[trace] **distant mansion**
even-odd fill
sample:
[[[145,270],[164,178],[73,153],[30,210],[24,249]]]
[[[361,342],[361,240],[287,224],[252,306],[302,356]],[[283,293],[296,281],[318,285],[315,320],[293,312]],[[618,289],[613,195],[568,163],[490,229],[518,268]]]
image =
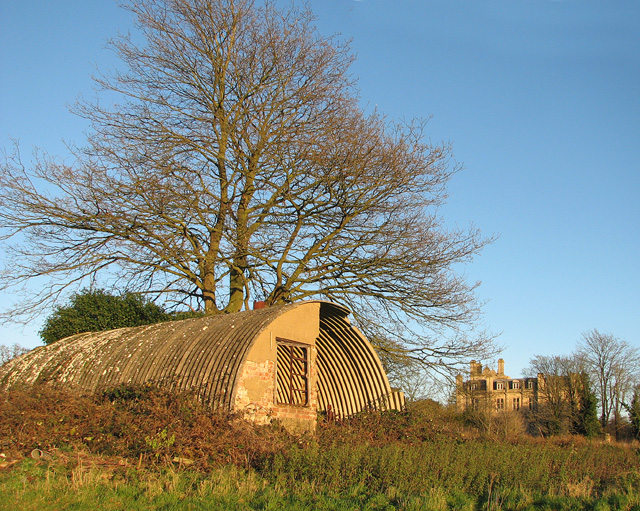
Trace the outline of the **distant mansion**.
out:
[[[504,373],[504,360],[499,358],[497,372],[488,367],[482,368],[482,364],[471,360],[469,379],[465,381],[462,375],[457,375],[456,405],[459,412],[469,409],[476,410],[499,411],[518,411],[522,409],[534,410],[538,407],[540,392],[544,387],[544,379],[542,374],[535,378],[511,378]]]

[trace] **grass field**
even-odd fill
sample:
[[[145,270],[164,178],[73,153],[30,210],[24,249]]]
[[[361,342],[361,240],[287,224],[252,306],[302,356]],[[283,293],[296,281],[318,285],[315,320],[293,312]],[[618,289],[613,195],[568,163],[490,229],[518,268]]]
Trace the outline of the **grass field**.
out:
[[[635,510],[640,511],[640,451],[637,444],[613,444],[576,437],[542,439],[518,435],[503,439],[487,438],[467,428],[453,415],[430,416],[417,412],[363,415],[345,423],[322,424],[315,435],[293,436],[277,426],[253,427],[235,418],[218,416],[187,397],[179,398],[154,389],[94,397],[71,395],[45,388],[0,395],[0,510],[116,509],[333,510]],[[45,459],[32,459],[29,455],[34,448],[45,452]]]

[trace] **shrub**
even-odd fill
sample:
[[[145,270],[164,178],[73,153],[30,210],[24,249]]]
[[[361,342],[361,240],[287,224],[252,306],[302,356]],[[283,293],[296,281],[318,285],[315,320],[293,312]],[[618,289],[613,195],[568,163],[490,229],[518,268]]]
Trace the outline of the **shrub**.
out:
[[[131,327],[157,323],[177,319],[183,319],[201,314],[189,312],[169,313],[161,307],[139,295],[127,293],[118,296],[110,294],[101,289],[94,290],[85,289],[71,297],[68,305],[57,307],[52,314],[46,321],[40,333],[45,345],[82,332],[102,331],[125,327]]]
[[[418,509],[429,507],[527,509],[545,502],[548,495],[564,505],[549,504],[556,510],[577,502],[603,502],[615,509],[614,495],[627,495],[623,509],[632,509],[639,501],[640,475],[637,445],[606,444],[579,436],[567,435],[550,439],[521,437],[505,442],[490,437],[468,438],[448,416],[439,418],[415,411],[364,413],[343,421],[321,423],[315,435],[294,436],[277,426],[254,426],[237,416],[214,412],[190,393],[175,393],[149,385],[121,386],[91,396],[41,385],[0,392],[0,453],[17,460],[36,448],[53,452],[56,458],[62,458],[60,450],[73,450],[75,456],[113,457],[124,460],[123,465],[163,471],[169,465],[203,475],[229,464],[249,474],[256,474],[272,488],[287,489],[307,488],[311,499],[320,491],[324,495],[356,495],[361,508],[367,503]],[[277,498],[296,499],[294,492]]]
[[[189,466],[199,470],[230,463],[246,468],[260,464],[261,459],[290,442],[287,432],[276,427],[255,427],[232,415],[214,411],[189,393],[176,393],[150,385],[134,386],[120,386],[95,394],[84,394],[70,390],[61,390],[42,384],[29,388],[15,389],[0,392],[0,453],[17,456],[28,454],[33,449],[80,449],[93,454],[123,457],[137,463],[150,464],[166,462],[176,458],[189,461]]]

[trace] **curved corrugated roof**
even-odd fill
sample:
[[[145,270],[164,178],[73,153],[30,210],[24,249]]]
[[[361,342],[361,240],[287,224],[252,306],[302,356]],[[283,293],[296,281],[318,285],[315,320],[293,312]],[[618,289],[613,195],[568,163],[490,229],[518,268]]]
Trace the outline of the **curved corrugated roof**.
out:
[[[0,367],[0,387],[9,387],[18,384],[30,384],[40,381],[53,381],[92,390],[124,383],[143,383],[149,381],[167,385],[176,390],[194,389],[213,406],[231,409],[239,376],[248,352],[260,333],[278,317],[297,307],[310,303],[320,303],[320,334],[317,341],[318,393],[318,410],[326,410],[329,404],[339,415],[350,415],[370,406],[391,392],[387,378],[373,347],[347,320],[348,309],[330,302],[300,302],[291,304],[225,315],[206,317],[96,333],[80,334],[34,350]]]
[[[373,406],[381,396],[388,395],[391,391],[387,378],[376,353],[360,332],[346,321],[344,311],[321,307],[320,326],[320,334],[317,342],[318,352],[317,360],[318,370],[318,410],[326,410],[330,404],[333,410],[340,415],[347,416],[360,411],[369,406]]]

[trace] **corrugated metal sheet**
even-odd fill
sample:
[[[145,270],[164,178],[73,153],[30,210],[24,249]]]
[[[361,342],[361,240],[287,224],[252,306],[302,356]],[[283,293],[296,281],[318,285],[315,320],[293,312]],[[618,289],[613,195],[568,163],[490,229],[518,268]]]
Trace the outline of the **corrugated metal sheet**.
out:
[[[142,383],[152,381],[178,390],[195,389],[211,406],[232,409],[238,379],[249,350],[260,333],[276,318],[308,302],[299,303],[225,315],[201,318],[95,333],[80,334],[34,350],[0,367],[0,387],[47,381],[93,390],[123,383]],[[317,341],[318,393],[318,411],[325,411],[330,404],[338,416],[347,416],[368,408],[394,408],[402,407],[403,401],[392,394],[386,375],[372,346],[347,320],[349,309],[327,302],[320,302],[320,335]]]
[[[323,304],[321,308],[320,325],[320,335],[317,342],[318,350],[317,362],[318,368],[318,411],[327,411],[330,405],[333,412],[339,417],[345,417],[366,409],[400,409],[405,405],[402,395],[391,397],[393,393],[381,363],[372,346],[359,331],[346,320],[348,309],[327,306]]]
[[[195,389],[205,400],[215,407],[230,408],[235,394],[235,387],[244,359],[257,335],[278,316],[286,312],[286,306],[239,313],[171,322],[133,328],[126,328],[103,332],[80,334],[34,350],[0,368],[0,387],[48,381],[94,390],[124,383],[142,383],[151,381],[178,389]]]

